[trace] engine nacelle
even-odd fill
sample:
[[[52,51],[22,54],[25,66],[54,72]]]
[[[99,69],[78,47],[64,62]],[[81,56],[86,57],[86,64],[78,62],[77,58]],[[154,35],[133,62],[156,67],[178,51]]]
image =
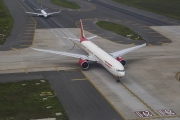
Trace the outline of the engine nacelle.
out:
[[[124,66],[126,65],[126,61],[122,58],[120,57],[115,58]]]
[[[89,64],[87,60],[80,59],[79,61],[79,65],[83,68],[81,69],[88,69],[89,68]]]

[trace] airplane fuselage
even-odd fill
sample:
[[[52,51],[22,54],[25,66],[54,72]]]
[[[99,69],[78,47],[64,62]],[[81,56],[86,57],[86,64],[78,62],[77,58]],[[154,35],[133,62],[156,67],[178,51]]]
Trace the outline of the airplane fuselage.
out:
[[[124,66],[118,61],[109,54],[93,43],[91,41],[85,40],[86,41],[82,41],[81,43],[83,47],[83,48],[89,55],[90,56],[91,56],[97,59],[98,63],[99,63],[112,74],[115,76],[120,77],[124,76],[125,74]]]
[[[41,12],[45,18],[49,16],[48,15],[44,10],[41,10]]]

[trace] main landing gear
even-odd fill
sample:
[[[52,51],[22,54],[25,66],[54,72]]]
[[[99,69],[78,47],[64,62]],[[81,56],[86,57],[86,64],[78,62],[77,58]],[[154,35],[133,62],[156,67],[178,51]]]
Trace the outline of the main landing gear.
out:
[[[120,82],[120,78],[122,77],[118,77],[117,80],[117,82]]]

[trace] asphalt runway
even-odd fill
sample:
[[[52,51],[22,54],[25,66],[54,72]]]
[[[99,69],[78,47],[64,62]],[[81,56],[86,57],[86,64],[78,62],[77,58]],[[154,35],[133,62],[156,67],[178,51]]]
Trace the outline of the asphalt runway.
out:
[[[62,104],[65,110],[68,115],[70,120],[119,120],[123,120],[120,116],[110,105],[97,91],[87,79],[79,70],[66,71],[62,71],[35,72],[27,73],[5,74],[1,74],[0,77],[0,82],[15,82],[23,80],[45,79],[47,79],[50,83],[52,88],[57,96],[59,100]]]
[[[25,48],[31,46],[33,41],[34,31],[35,29],[40,28],[73,28],[77,27],[76,23],[79,19],[90,20],[86,24],[85,30],[91,32],[100,36],[121,44],[141,44],[145,42],[151,45],[160,45],[164,43],[170,43],[171,41],[167,38],[158,33],[149,27],[150,26],[174,25],[180,24],[180,21],[155,14],[127,6],[122,5],[114,2],[110,0],[104,1],[100,0],[86,1],[72,0],[78,3],[82,8],[79,10],[73,10],[60,7],[51,3],[47,0],[45,0],[41,3],[43,8],[48,8],[47,12],[59,11],[57,10],[62,9],[62,12],[47,18],[39,17],[32,15],[32,16],[25,13],[26,11],[35,12],[40,12],[34,9],[36,8],[40,8],[41,6],[40,2],[36,0],[13,0],[15,1],[6,0],[5,2],[8,7],[10,12],[14,19],[14,26],[11,32],[11,34],[6,43],[2,46],[0,46],[0,50],[9,50],[13,48],[17,49],[21,48]],[[95,25],[96,22],[102,20],[119,23],[129,27],[143,37],[144,41],[138,41],[129,39],[116,34],[114,34],[105,30],[101,29]]]

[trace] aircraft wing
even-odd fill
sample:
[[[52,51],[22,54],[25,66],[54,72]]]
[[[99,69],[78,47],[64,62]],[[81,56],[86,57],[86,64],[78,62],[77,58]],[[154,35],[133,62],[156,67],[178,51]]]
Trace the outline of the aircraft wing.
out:
[[[44,14],[39,13],[27,12],[25,13],[31,14],[38,15],[42,15]]]
[[[61,12],[61,10],[58,11],[58,12],[46,13],[49,15],[56,14]]]
[[[110,54],[115,58],[123,55],[135,50],[142,47],[146,46],[146,43],[144,44],[133,47],[125,49],[111,53]]]
[[[78,54],[66,52],[55,51],[42,49],[32,48],[33,50],[45,52],[50,53],[61,55],[72,57],[77,58],[79,58],[92,61],[97,61],[97,60],[93,58],[86,55]]]

